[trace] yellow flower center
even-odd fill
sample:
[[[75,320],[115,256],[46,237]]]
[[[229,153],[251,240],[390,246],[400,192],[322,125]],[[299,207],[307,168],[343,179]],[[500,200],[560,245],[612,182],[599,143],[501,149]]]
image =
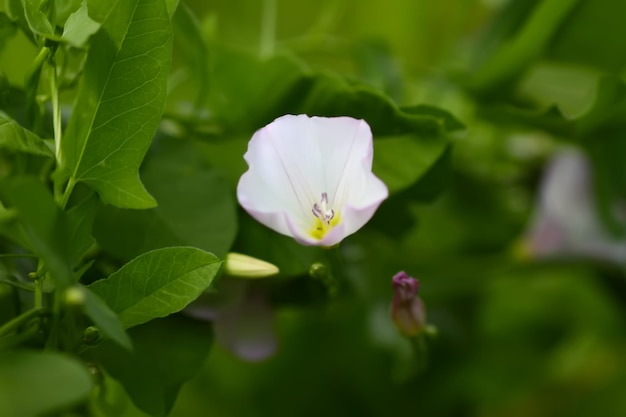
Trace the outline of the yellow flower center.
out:
[[[320,240],[335,226],[340,222],[340,217],[339,213],[335,213],[333,209],[328,207],[328,197],[326,192],[323,192],[320,203],[316,203],[313,205],[312,212],[315,218],[313,227],[309,232],[312,237],[318,240]]]

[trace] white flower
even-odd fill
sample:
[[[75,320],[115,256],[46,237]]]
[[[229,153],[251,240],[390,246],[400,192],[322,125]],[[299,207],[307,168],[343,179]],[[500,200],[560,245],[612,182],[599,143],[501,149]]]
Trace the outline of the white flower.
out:
[[[371,218],[378,207],[388,194],[385,184],[372,173],[373,144],[371,130],[366,122],[348,117],[325,118],[302,115],[285,115],[277,119],[254,134],[248,145],[248,149],[244,157],[250,169],[241,176],[237,189],[238,201],[250,215],[263,224],[306,245],[332,246],[359,229]]]
[[[542,181],[538,200],[530,227],[525,239],[527,255],[538,258],[561,257],[584,257],[622,263],[626,262],[626,242],[613,237],[606,229],[598,213],[595,198],[592,167],[586,156],[580,151],[573,148],[569,148],[559,152],[550,160]]]

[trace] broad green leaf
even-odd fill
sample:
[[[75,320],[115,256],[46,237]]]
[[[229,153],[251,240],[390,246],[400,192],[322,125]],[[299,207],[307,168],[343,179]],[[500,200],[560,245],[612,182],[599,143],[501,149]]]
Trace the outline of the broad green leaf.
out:
[[[385,137],[385,140],[374,141],[374,155],[373,170],[385,183],[389,189],[390,194],[394,194],[416,182],[442,154],[448,146],[447,141],[436,138],[422,140],[418,140],[413,136],[409,135]]]
[[[147,210],[133,210],[104,206],[100,208],[94,228],[94,235],[101,247],[123,260],[129,260],[149,250],[170,246],[192,246],[215,253],[218,257],[223,257],[233,243],[237,229],[236,205],[231,190],[225,180],[220,177],[215,169],[211,168],[201,154],[197,143],[188,140],[184,141],[165,137],[155,141],[141,170],[141,174],[148,190],[158,201],[158,207]]]
[[[122,384],[130,397],[139,408],[153,416],[164,416],[168,414],[175,401],[181,386],[199,372],[212,346],[213,338],[211,324],[179,316],[173,316],[162,319],[158,319],[134,328],[129,331],[134,343],[134,351],[131,353],[110,342],[105,342],[86,353],[89,359],[103,365],[107,372]]]
[[[65,24],[62,37],[73,46],[78,47],[83,47],[89,38],[99,30],[100,24],[89,17],[88,13],[87,2],[84,0],[80,8],[69,16]]]
[[[122,347],[128,350],[132,350],[132,343],[122,324],[116,315],[99,296],[89,289],[85,287],[81,287],[85,293],[85,313],[102,332]]]
[[[0,111],[0,148],[8,150],[46,156],[53,157],[54,153],[42,139],[29,130],[24,128],[5,114]]]
[[[4,352],[0,357],[0,415],[10,417],[35,417],[61,411],[86,399],[93,386],[92,378],[86,368],[78,361],[65,355],[49,352],[21,351],[17,352]]]
[[[159,122],[165,99],[167,78],[171,56],[171,27],[164,0],[119,0],[100,30],[93,38],[73,113],[70,119],[62,145],[62,162],[72,182],[84,182],[97,191],[104,202],[120,207],[135,208],[151,208],[157,204],[146,190],[139,179],[138,170]]]
[[[69,227],[67,232],[71,243],[71,254],[72,266],[77,265],[84,253],[93,245],[94,241],[92,234],[92,228],[97,206],[97,199],[94,193],[88,196],[67,211],[67,215],[69,218]]]
[[[178,8],[180,0],[166,0],[166,4],[168,12],[168,14],[170,17],[171,18],[176,12]]]
[[[73,279],[71,256],[71,242],[68,234],[68,226],[69,222],[66,215],[56,204],[51,194],[42,183],[32,178],[21,178],[2,183],[0,189],[3,202],[15,209],[21,224],[24,238],[30,245],[30,249],[43,258],[45,264],[58,287],[64,287],[72,283]]]
[[[211,283],[222,262],[212,254],[196,248],[186,247],[172,247],[152,251],[139,256],[131,261],[109,277],[95,282],[89,286],[119,317],[126,329],[159,317],[164,317],[181,310],[200,295]]]

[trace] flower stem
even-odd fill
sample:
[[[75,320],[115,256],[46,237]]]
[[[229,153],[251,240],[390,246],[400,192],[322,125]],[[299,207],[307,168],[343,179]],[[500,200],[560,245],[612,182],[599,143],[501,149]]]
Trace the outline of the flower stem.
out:
[[[59,98],[57,80],[57,72],[55,60],[52,56],[49,61],[49,67],[50,71],[49,75],[50,87],[50,93],[53,116],[53,125],[55,148],[55,155],[57,160],[57,164],[61,165],[62,161],[61,156],[61,147],[62,131],[61,116],[59,102]]]
[[[275,47],[276,23],[277,8],[276,5],[276,0],[264,0],[263,5],[260,40],[260,57],[265,58],[270,56],[274,53]]]
[[[19,327],[23,324],[38,316],[40,316],[46,313],[46,309],[40,308],[34,308],[19,316],[1,326],[0,329],[0,337],[10,333]]]

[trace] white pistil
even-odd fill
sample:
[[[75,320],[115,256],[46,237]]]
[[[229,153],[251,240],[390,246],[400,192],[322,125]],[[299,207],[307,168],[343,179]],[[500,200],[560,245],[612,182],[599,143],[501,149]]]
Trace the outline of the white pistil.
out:
[[[329,225],[334,216],[335,214],[333,209],[328,208],[328,197],[326,192],[322,192],[322,198],[320,203],[314,203],[312,210],[313,215]]]

